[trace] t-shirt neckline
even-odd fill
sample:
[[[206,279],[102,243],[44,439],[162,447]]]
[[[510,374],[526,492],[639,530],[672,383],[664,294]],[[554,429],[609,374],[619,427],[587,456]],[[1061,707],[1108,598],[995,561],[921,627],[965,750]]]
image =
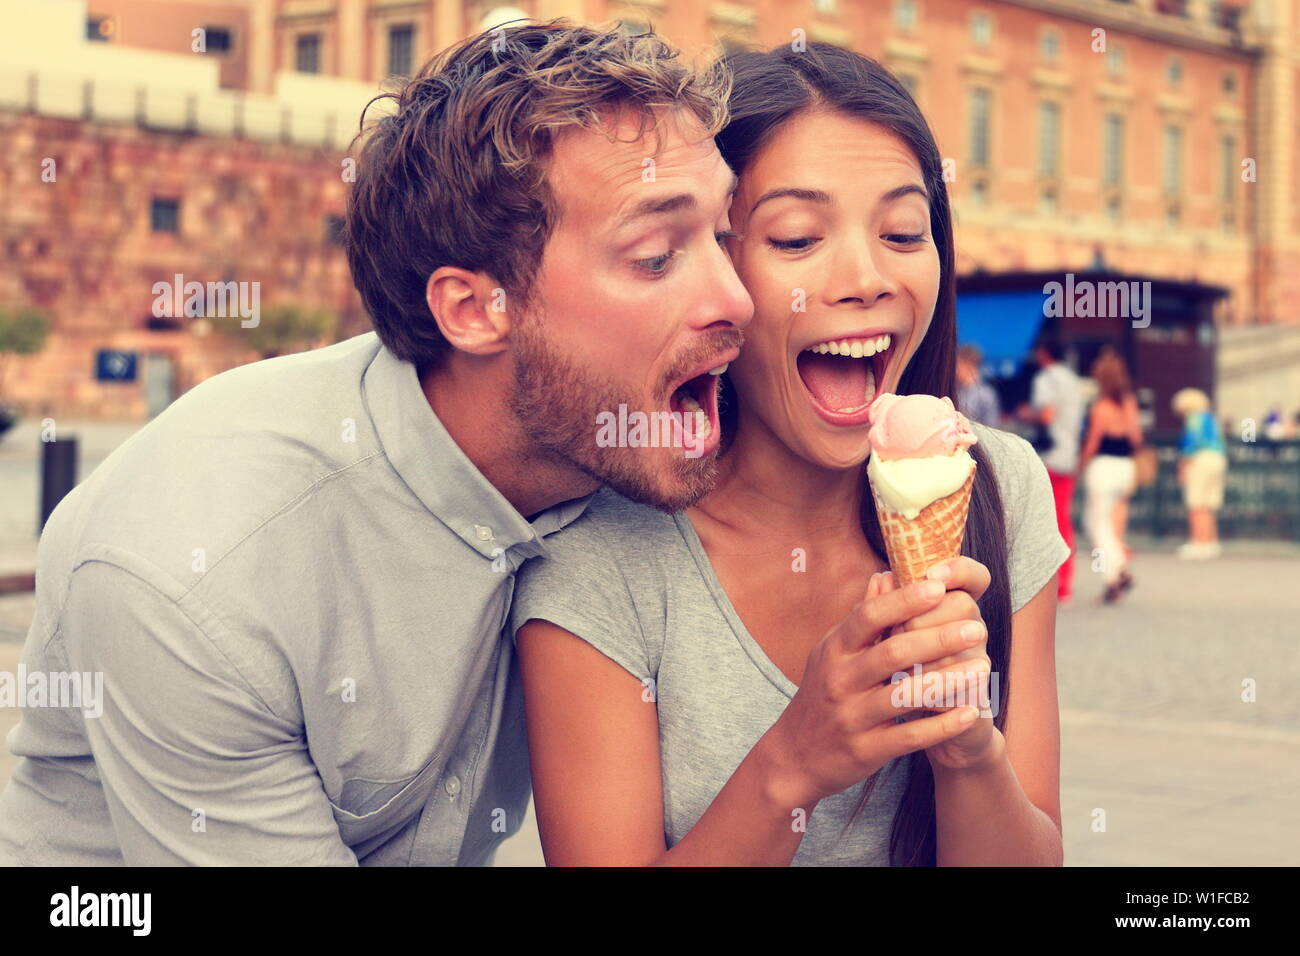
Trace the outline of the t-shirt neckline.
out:
[[[671,515],[718,609],[727,621],[739,644],[762,674],[788,698],[793,698],[799,689],[770,658],[746,627],[718,579],[700,539],[687,514],[683,511]]]

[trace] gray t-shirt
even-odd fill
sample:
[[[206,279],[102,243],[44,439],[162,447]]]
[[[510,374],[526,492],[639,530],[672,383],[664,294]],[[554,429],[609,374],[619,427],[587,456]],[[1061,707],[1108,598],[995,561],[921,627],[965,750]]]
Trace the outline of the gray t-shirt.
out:
[[[644,682],[654,681],[658,712],[665,839],[670,849],[696,824],[743,759],[783,711],[797,690],[748,632],[720,584],[686,514],[670,516],[604,489],[593,499],[584,515],[548,540],[552,557],[527,563],[521,571],[512,611],[512,633],[530,619],[548,620],[582,638]],[[1010,433],[971,423],[994,466],[1006,511],[1010,587],[1013,613],[1037,593],[1070,553],[1057,528],[1050,483],[1044,466],[1028,442]],[[866,781],[821,801],[811,815],[792,865],[889,865],[888,847],[893,818],[907,782],[907,758],[884,766],[866,807],[850,831],[840,836]]]

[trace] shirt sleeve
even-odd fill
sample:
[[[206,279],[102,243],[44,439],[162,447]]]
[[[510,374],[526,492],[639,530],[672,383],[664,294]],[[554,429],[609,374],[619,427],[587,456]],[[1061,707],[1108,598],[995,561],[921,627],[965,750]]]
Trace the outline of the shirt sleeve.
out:
[[[181,606],[136,575],[109,563],[91,561],[74,571],[61,625],[72,669],[102,675],[102,713],[85,713],[84,725],[126,865],[357,865],[356,857],[342,839],[299,725],[274,714]]]
[[[1016,612],[1033,598],[1058,569],[1071,552],[1059,530],[1052,487],[1045,465],[1029,443],[1018,435],[998,430],[1001,456],[995,459],[1007,532],[1007,557],[1012,613]]]
[[[652,664],[637,610],[622,567],[595,525],[585,516],[561,532],[546,539],[549,556],[531,559],[520,571],[512,607],[511,632],[517,641],[519,629],[531,619],[547,620],[584,640],[643,682],[656,678],[657,662]]]

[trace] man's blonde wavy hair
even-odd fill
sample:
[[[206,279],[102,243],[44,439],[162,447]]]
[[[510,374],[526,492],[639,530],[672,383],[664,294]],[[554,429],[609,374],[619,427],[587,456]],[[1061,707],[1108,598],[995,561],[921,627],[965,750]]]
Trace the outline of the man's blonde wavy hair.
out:
[[[422,367],[435,362],[448,347],[425,303],[427,277],[440,266],[450,265],[494,275],[513,302],[525,303],[558,211],[544,174],[556,136],[565,129],[594,126],[614,110],[630,107],[641,117],[640,134],[659,126],[660,108],[688,110],[712,137],[726,124],[730,80],[718,62],[698,70],[679,61],[680,53],[655,34],[581,26],[562,19],[497,28],[468,38],[435,56],[398,91],[375,97],[363,112],[355,181],[348,198],[345,243],[353,278],[383,343],[395,354]],[[367,126],[367,116],[377,103],[383,115]]]

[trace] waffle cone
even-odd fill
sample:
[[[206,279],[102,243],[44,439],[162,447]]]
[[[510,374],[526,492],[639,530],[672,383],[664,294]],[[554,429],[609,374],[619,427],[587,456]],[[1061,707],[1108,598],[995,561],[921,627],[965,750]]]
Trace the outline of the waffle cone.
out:
[[[911,519],[886,507],[872,489],[891,569],[900,588],[921,579],[933,564],[960,556],[975,473],[973,468],[966,481],[957,491],[933,502]]]

